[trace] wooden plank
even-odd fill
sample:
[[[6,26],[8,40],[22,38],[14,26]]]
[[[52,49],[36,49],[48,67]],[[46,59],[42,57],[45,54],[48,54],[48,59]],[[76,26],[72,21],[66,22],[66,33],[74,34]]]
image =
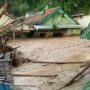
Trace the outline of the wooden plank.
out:
[[[12,73],[13,76],[18,76],[22,77],[20,76],[25,77],[55,77],[59,75],[33,75],[25,73],[21,74],[23,73]]]
[[[31,63],[42,63],[55,64],[81,64],[85,62],[50,62],[46,61],[48,62],[44,61],[31,61]]]
[[[10,5],[6,0],[4,4],[1,8],[0,11],[0,19],[2,16],[7,10],[10,6]]]

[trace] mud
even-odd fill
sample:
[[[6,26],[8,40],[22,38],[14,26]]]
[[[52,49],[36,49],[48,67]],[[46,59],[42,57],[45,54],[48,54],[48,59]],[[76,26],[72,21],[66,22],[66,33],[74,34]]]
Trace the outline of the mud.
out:
[[[61,87],[66,83],[75,75],[81,70],[84,68],[79,66],[82,64],[63,65],[49,64],[42,63],[44,64],[34,63],[29,62],[29,60],[44,61],[54,62],[52,61],[60,62],[71,61],[73,62],[78,61],[82,61],[84,62],[89,60],[90,58],[90,42],[86,40],[82,40],[78,37],[64,37],[62,38],[57,38],[39,39],[31,39],[17,40],[13,42],[11,42],[8,44],[14,47],[18,46],[22,46],[19,48],[18,48],[17,52],[21,52],[23,54],[19,55],[18,53],[19,59],[25,64],[22,64],[18,67],[17,68],[13,68],[12,73],[27,73],[35,75],[41,75],[39,74],[48,75],[53,75],[57,74],[59,76],[55,77],[42,77],[14,77],[15,82],[15,85],[27,85],[24,87],[25,86],[21,86],[22,90],[56,90]],[[82,90],[82,88],[84,84],[90,78],[89,71],[90,70],[88,70],[83,77],[83,78],[72,85],[62,90]],[[26,58],[27,59],[22,59],[22,58]],[[26,86],[29,85],[31,86]]]

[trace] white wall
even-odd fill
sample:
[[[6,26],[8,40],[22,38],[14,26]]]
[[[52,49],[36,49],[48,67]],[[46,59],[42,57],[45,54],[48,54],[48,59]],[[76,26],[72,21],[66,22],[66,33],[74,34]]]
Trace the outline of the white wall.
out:
[[[84,26],[85,27],[87,27],[90,22],[90,15],[86,16],[79,17],[76,19],[78,23]]]

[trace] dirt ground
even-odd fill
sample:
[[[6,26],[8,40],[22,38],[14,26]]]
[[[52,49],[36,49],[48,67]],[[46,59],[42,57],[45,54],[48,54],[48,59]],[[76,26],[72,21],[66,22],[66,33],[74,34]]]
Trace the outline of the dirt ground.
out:
[[[9,44],[10,45],[14,47],[18,46],[22,46],[19,48],[18,47],[18,51],[22,52],[22,53],[21,57],[28,58],[31,60],[38,61],[42,61],[42,62],[46,61],[53,62],[66,62],[73,61],[71,62],[80,61],[88,61],[90,58],[90,41],[86,40],[82,40],[78,37],[77,36],[73,37],[67,37],[51,38],[43,39],[45,38],[39,39],[27,39],[11,41]],[[18,73],[27,74],[25,73],[32,75],[59,75],[55,77],[28,77],[14,76],[14,84],[22,88],[22,90],[57,90],[70,80],[71,80],[71,78],[81,70],[84,68],[79,66],[82,64],[71,64],[63,65],[57,64],[35,63],[28,62],[28,63],[23,64],[17,68],[14,68],[12,71],[12,73],[16,74]],[[83,86],[90,77],[89,70],[88,70],[83,77],[83,78],[72,85],[66,88],[62,89],[63,90],[82,90],[82,88]]]

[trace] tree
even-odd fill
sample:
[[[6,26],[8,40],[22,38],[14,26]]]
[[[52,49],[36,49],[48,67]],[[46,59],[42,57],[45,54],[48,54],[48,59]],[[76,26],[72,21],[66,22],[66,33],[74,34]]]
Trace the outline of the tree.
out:
[[[89,14],[90,10],[90,1],[88,0],[7,0],[11,3],[11,7],[8,11],[8,12],[17,16],[26,15],[24,14],[28,11],[39,11],[43,10],[48,4],[48,8],[56,7],[60,7],[66,12],[69,14],[73,14],[77,12],[82,12],[86,14]],[[4,5],[2,4],[6,1],[4,0],[0,0],[0,5]]]

